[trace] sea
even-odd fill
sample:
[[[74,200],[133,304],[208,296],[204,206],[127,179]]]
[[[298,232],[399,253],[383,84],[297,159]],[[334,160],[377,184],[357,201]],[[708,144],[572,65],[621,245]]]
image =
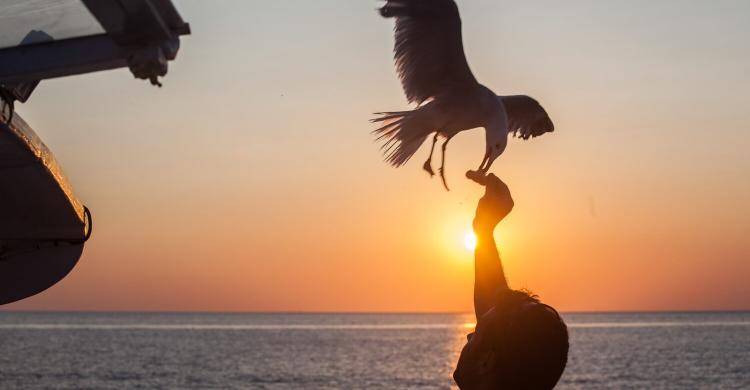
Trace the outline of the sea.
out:
[[[0,389],[455,389],[451,373],[474,320],[470,314],[245,314],[0,312]],[[600,314],[568,313],[563,316],[569,328],[571,349],[567,368],[557,388],[562,389],[750,389],[750,312],[712,312],[708,313],[612,313]]]

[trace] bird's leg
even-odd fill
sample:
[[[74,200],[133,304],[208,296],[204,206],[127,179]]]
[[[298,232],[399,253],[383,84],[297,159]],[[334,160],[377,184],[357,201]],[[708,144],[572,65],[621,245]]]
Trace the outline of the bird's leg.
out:
[[[432,144],[429,156],[423,166],[423,169],[429,173],[431,177],[434,176],[434,172],[431,165],[431,161],[433,156],[434,149],[438,139],[438,132],[435,132],[435,134],[433,138]]]
[[[450,141],[451,137],[448,137],[443,143],[441,148],[442,152],[441,159],[441,165],[439,169],[440,176],[442,180],[444,186],[447,191],[450,191],[446,181],[444,169],[445,163],[445,155],[447,147],[448,142]]]

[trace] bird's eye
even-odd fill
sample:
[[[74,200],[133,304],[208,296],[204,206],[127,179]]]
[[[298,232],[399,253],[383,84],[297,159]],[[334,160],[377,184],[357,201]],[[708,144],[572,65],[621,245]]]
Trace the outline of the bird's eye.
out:
[[[495,148],[498,149],[502,146],[498,143],[498,144],[495,145]]]

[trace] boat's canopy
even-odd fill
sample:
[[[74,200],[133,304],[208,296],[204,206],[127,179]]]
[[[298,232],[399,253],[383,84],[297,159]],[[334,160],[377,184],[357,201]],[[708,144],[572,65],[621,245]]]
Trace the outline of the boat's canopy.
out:
[[[14,111],[14,101],[26,102],[41,80],[124,67],[128,67],[135,77],[150,80],[153,85],[160,85],[158,78],[166,74],[168,62],[176,57],[180,44],[180,36],[190,33],[189,25],[185,23],[170,0],[1,0],[0,5],[0,304],[16,301],[45,290],[63,278],[75,265],[91,232],[91,214],[77,199],[51,152],[29,126]]]
[[[133,75],[159,85],[158,77],[166,75],[168,62],[176,57],[180,44],[179,37],[190,33],[189,25],[185,23],[170,0],[3,0],[0,9],[0,85],[4,92],[0,94],[7,100],[16,100],[24,102],[39,81],[46,79],[125,67],[129,67]]]

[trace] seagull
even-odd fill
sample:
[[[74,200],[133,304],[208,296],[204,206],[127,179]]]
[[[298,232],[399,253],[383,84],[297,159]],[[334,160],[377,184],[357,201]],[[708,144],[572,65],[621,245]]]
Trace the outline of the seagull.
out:
[[[461,131],[484,127],[486,137],[486,153],[477,171],[469,171],[466,176],[485,176],[494,161],[505,151],[509,133],[526,140],[554,130],[554,125],[543,107],[534,99],[525,95],[499,96],[476,80],[469,67],[464,53],[459,12],[455,0],[389,0],[378,10],[382,17],[396,19],[395,32],[394,61],[408,102],[418,104],[414,110],[375,113],[378,117],[370,121],[382,126],[372,132],[382,144],[381,149],[387,162],[396,167],[402,166],[413,156],[424,142],[432,135],[432,145],[429,156],[423,167],[433,177],[432,158],[439,137],[443,137],[441,162],[439,173],[445,188],[449,190],[444,174],[446,148],[449,141]]]

